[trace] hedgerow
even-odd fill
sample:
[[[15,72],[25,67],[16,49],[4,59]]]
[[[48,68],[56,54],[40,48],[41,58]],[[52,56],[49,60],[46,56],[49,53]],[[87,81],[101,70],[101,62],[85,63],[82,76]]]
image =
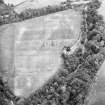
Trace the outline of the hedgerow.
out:
[[[71,3],[72,2],[66,1],[67,2],[62,2],[58,5],[49,6],[51,5],[49,5],[46,7],[36,9],[32,9],[30,8],[25,10],[20,13],[16,13],[14,9],[12,9],[16,7],[13,5],[7,5],[7,8],[4,8],[3,12],[4,10],[4,13],[2,14],[0,14],[0,25],[13,23],[16,22],[20,22],[25,20],[30,19],[37,17],[46,15],[57,12],[62,11],[69,9],[71,9],[72,8]],[[5,10],[7,10],[8,8],[8,14],[5,14]],[[9,12],[10,11],[12,12]]]

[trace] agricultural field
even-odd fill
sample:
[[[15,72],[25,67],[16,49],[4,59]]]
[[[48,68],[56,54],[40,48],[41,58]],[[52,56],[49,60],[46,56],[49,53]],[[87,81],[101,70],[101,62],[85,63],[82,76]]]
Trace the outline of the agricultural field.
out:
[[[99,71],[97,74],[96,81],[96,83],[94,84],[90,93],[89,100],[90,100],[88,104],[89,105],[105,105],[105,62],[104,62]]]
[[[4,80],[7,80],[7,77],[10,78],[8,81],[10,87],[14,92],[16,96],[27,96],[47,82],[58,70],[59,69],[61,64],[62,64],[62,60],[60,56],[60,54],[64,46],[67,45],[72,46],[77,39],[78,39],[80,32],[81,18],[81,14],[72,10],[68,10],[66,11],[60,12],[49,15],[31,19],[23,22],[11,24],[0,27],[0,33],[2,41],[0,49],[1,47],[2,49],[3,47],[1,59],[2,57],[2,60],[5,55],[5,59],[1,62],[1,66],[3,62],[3,66],[5,72],[6,71],[4,78]],[[9,61],[9,64],[8,64],[4,63],[5,61],[8,63]],[[13,65],[9,65],[10,63],[11,61]],[[8,47],[8,50],[5,48]],[[7,67],[9,67],[8,68],[4,68]]]

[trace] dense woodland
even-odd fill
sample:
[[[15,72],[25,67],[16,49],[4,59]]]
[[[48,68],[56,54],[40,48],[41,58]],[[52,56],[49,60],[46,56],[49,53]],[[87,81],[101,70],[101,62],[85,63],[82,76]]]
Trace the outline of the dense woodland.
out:
[[[62,53],[62,55],[61,56],[64,62],[62,66],[62,68],[58,74],[57,74],[44,85],[43,87],[32,94],[28,98],[21,102],[19,98],[20,97],[15,97],[9,90],[7,86],[1,81],[0,82],[0,101],[1,105],[8,105],[9,102],[13,101],[14,103],[14,105],[86,105],[87,99],[86,99],[89,93],[91,85],[94,83],[95,77],[101,65],[105,59],[105,24],[101,15],[98,15],[97,10],[100,7],[101,3],[97,0],[93,0],[93,2],[88,4],[87,6],[87,10],[83,9],[85,10],[82,11],[83,19],[81,26],[81,32],[82,32],[81,36],[81,40],[80,42],[82,47],[78,48],[72,55],[67,55]],[[49,12],[50,13],[52,10],[49,11]],[[27,18],[29,18],[28,16],[27,14]],[[39,16],[38,13],[37,16]],[[69,7],[64,7],[67,8]]]

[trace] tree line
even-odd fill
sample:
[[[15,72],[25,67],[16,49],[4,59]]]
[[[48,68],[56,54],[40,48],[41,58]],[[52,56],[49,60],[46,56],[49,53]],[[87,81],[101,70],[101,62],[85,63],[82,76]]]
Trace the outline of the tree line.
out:
[[[0,15],[0,25],[7,24],[11,23],[18,22],[28,19],[29,19],[41,16],[46,15],[57,12],[65,10],[72,8],[72,7],[71,3],[67,0],[67,2],[63,2],[59,5],[55,5],[51,6],[49,5],[46,7],[36,9],[32,9],[30,8],[25,10],[20,13],[19,14],[15,12],[13,8],[15,7],[12,5],[7,5],[8,11],[9,12],[5,14],[5,9],[3,10],[4,12],[4,14]]]

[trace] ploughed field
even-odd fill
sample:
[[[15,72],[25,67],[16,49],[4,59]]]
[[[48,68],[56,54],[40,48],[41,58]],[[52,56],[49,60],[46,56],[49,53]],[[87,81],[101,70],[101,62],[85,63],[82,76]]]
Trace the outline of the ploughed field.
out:
[[[62,62],[61,56],[61,52],[64,46],[66,45],[72,46],[77,39],[78,39],[80,31],[81,19],[81,14],[72,10],[65,10],[67,11],[59,12],[45,16],[43,16],[25,21],[23,22],[6,25],[0,27],[0,63],[2,71],[0,72],[3,76],[4,81],[8,81],[9,86],[16,96],[25,97],[29,96],[30,94],[42,86],[58,71],[61,66]]]

